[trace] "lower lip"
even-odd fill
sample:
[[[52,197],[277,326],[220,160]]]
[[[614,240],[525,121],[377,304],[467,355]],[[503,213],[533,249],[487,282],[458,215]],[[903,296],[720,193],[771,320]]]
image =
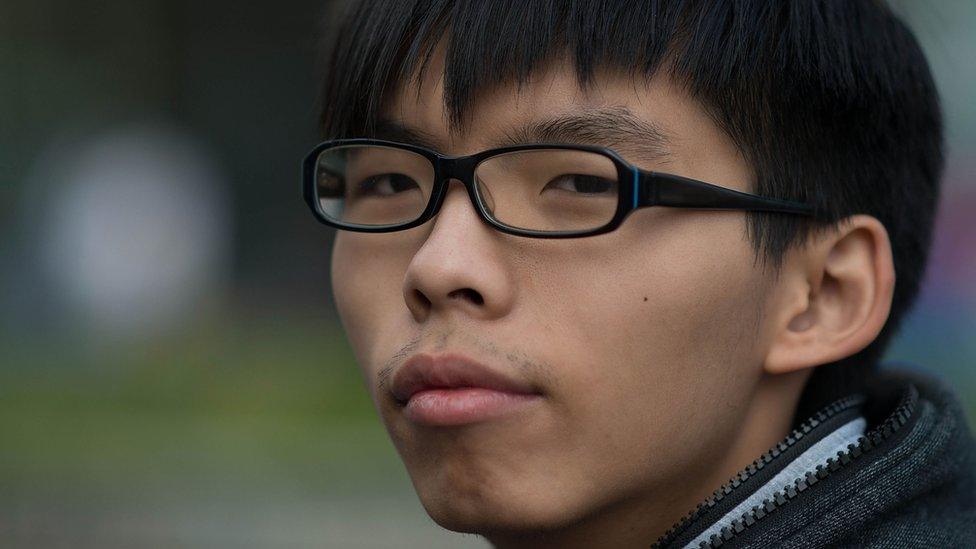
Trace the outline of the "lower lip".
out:
[[[431,389],[418,392],[411,397],[404,408],[404,414],[407,419],[418,424],[432,426],[453,426],[478,422],[515,412],[541,399],[541,395],[531,394],[511,393],[477,387],[465,387],[446,389]]]

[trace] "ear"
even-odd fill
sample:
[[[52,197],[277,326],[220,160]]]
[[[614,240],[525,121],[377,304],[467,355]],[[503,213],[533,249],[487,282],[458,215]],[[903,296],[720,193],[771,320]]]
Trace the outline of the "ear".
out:
[[[770,316],[773,332],[770,345],[764,363],[764,371],[773,374],[792,372],[835,361],[853,355],[867,346],[877,337],[887,320],[893,296],[895,277],[890,241],[886,229],[876,218],[865,215],[855,215],[840,222],[834,230],[812,236],[807,245],[791,251],[784,260],[774,305],[776,309]]]

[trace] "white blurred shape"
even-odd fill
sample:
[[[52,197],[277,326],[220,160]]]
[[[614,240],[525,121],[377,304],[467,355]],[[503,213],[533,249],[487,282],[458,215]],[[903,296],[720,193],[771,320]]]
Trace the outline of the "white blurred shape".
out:
[[[45,192],[45,221],[49,227],[43,244],[44,266],[70,306],[102,335],[126,339],[148,335],[172,327],[196,312],[196,303],[219,290],[221,276],[225,274],[229,248],[229,197],[212,159],[187,136],[171,130],[141,126],[113,132],[47,155],[48,168],[53,178]]]

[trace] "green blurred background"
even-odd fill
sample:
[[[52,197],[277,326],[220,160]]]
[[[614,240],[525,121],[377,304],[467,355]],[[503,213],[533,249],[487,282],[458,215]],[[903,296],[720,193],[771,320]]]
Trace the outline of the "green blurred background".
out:
[[[331,232],[313,220],[299,197],[299,161],[316,142],[316,43],[328,18],[327,2],[262,3],[110,0],[96,3],[53,0],[0,4],[0,547],[426,547],[485,546],[480,539],[442,531],[427,518],[366,394],[332,305],[327,274]],[[945,189],[932,262],[922,297],[888,356],[949,380],[976,419],[976,166],[976,3],[963,0],[905,1],[895,3],[921,38],[943,93],[950,147]]]

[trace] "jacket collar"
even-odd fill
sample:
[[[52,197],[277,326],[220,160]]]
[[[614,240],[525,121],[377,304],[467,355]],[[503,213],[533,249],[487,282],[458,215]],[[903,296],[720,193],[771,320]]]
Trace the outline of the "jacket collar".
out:
[[[917,386],[902,377],[889,378],[879,371],[879,376],[862,392],[857,392],[837,400],[812,415],[772,448],[739,472],[658,539],[653,548],[726,546],[742,533],[770,522],[767,517],[805,500],[805,493],[823,490],[816,484],[831,484],[824,481],[841,469],[854,469],[871,461],[869,454],[879,455],[879,450],[888,451],[895,442],[893,435],[914,419],[919,397]]]

